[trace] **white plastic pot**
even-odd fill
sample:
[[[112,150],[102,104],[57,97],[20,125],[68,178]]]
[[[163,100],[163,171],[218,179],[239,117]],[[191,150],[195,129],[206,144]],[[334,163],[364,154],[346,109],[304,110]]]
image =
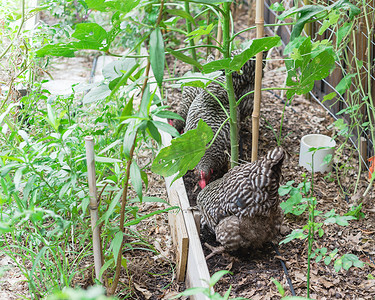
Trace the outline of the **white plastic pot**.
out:
[[[312,163],[313,163],[314,172],[322,172],[320,173],[329,172],[332,170],[332,161],[328,164],[323,163],[326,156],[330,154],[333,156],[334,154],[336,143],[331,137],[325,135],[319,134],[310,134],[302,137],[300,146],[300,150],[299,165],[305,167],[308,171],[312,171]],[[319,148],[322,147],[326,147],[323,149],[317,150],[314,155],[314,161],[312,162],[313,152],[309,152],[309,148]]]

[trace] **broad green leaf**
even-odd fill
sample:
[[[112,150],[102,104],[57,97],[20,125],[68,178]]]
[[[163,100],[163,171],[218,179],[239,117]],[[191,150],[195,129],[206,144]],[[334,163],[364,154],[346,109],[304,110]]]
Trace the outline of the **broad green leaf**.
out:
[[[123,152],[126,158],[129,159],[130,157],[130,151],[132,147],[136,137],[137,131],[138,130],[136,124],[134,123],[136,123],[134,119],[132,119],[128,126],[127,126],[123,141]]]
[[[270,7],[270,9],[272,9],[273,11],[282,12],[280,11],[285,11],[285,9],[282,3],[276,2],[274,3],[272,3]]]
[[[142,100],[141,98],[141,103],[139,109],[139,114],[138,114],[140,117],[147,118],[149,113],[149,108],[150,110],[151,104],[152,96],[150,92],[149,85],[147,85],[143,93]],[[156,91],[155,89],[154,93],[155,95],[155,91]]]
[[[105,29],[96,23],[77,23],[75,31],[72,35],[73,38],[77,38],[79,40],[98,45],[97,46],[97,49],[100,49],[101,47],[105,47],[105,45],[107,37],[107,33]]]
[[[141,172],[137,163],[133,160],[131,165],[130,168],[130,179],[133,186],[140,200],[141,198],[141,201],[143,196],[142,189],[142,183]]]
[[[163,79],[164,74],[165,58],[164,44],[163,37],[161,31],[159,27],[158,27],[151,33],[150,38],[150,61],[152,69],[153,72],[156,80],[159,86],[161,86]]]
[[[103,274],[108,268],[110,266],[114,263],[114,259],[112,258],[113,259],[108,259],[101,268],[100,270],[99,277],[101,278]]]
[[[88,92],[83,98],[83,103],[86,104],[103,100],[110,95],[111,91],[108,86],[109,85],[103,84],[98,85],[100,86],[95,87]]]
[[[112,250],[114,257],[115,261],[117,261],[117,259],[119,252],[121,249],[122,244],[123,240],[123,237],[124,233],[120,230],[115,235],[115,236],[112,241],[110,247]]]
[[[176,174],[173,181],[183,176],[189,170],[193,169],[198,163],[206,151],[206,145],[210,142],[213,137],[212,129],[202,120],[200,120],[196,129],[190,130],[186,132],[181,136],[172,140],[171,145],[165,148],[161,149],[159,153],[156,157],[152,165],[152,171],[158,174],[166,177]]]
[[[118,206],[120,202],[120,200],[122,196],[122,189],[120,189],[117,193],[115,197],[112,199],[110,204],[108,208],[105,213],[101,216],[98,222],[98,224],[99,224],[104,221],[107,224],[109,220],[110,217],[115,210],[116,206]]]
[[[170,53],[178,59],[181,60],[181,61],[197,67],[200,70],[202,70],[202,65],[197,61],[193,59],[193,58],[183,54],[183,53],[176,51],[173,50],[169,48],[167,48],[166,51]]]

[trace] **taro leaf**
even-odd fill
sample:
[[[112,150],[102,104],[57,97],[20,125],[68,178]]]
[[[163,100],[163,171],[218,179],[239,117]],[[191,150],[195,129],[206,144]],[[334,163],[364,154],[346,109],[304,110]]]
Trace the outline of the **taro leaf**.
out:
[[[345,93],[347,89],[351,86],[352,81],[352,77],[353,78],[357,76],[357,74],[349,74],[342,78],[342,79],[336,87],[336,91],[341,95]]]
[[[76,27],[75,31],[72,35],[72,37],[76,38],[81,41],[85,41],[86,42],[94,45],[96,44],[97,45],[97,49],[99,49],[104,46],[104,43],[107,38],[107,32],[99,25],[95,23],[80,23],[76,25]]]
[[[105,99],[106,97],[110,95],[111,91],[108,86],[107,84],[100,84],[100,85],[92,89],[85,95],[83,99],[83,103],[86,104],[94,102]]]
[[[161,86],[163,80],[165,59],[164,46],[163,36],[159,27],[158,27],[151,33],[150,38],[150,61],[152,69],[153,72],[156,80],[159,86]]]
[[[252,40],[250,46],[239,54],[236,55],[231,58],[229,58],[213,61],[203,65],[203,72],[208,73],[219,70],[226,69],[235,71],[239,71],[244,64],[251,58],[255,56],[257,53],[270,50],[272,47],[276,47],[281,45],[281,41],[279,36],[272,37],[266,37]]]
[[[181,53],[182,52],[175,51],[169,48],[167,48],[166,51],[170,53],[178,59],[184,62],[197,67],[200,70],[202,70],[202,66],[199,62],[188,56]]]
[[[142,182],[141,171],[139,167],[135,161],[133,159],[133,161],[130,167],[130,179],[133,186],[140,200],[142,200],[142,195],[143,197],[142,190]]]
[[[181,177],[189,170],[193,169],[198,163],[206,151],[206,146],[211,140],[213,136],[212,129],[203,120],[199,120],[197,128],[186,132],[181,136],[172,140],[171,145],[165,148],[161,149],[159,153],[156,157],[152,165],[152,171],[158,174],[166,177],[176,174],[172,182]]]

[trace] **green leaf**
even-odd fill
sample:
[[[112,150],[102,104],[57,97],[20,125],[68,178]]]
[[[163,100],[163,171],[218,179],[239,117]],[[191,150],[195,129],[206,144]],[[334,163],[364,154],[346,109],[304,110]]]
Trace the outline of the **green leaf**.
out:
[[[285,11],[285,9],[282,3],[276,2],[274,3],[272,3],[270,7],[270,9],[272,9],[273,11],[282,12],[280,11]]]
[[[111,250],[112,248],[113,255],[116,262],[119,252],[121,249],[122,244],[123,240],[123,236],[124,234],[120,229],[115,235],[115,236],[112,241],[110,247]]]
[[[135,225],[141,222],[141,221],[151,217],[152,216],[157,214],[161,214],[167,212],[171,210],[175,210],[180,209],[178,206],[172,206],[174,207],[169,207],[161,210],[157,210],[147,214],[135,219],[128,222],[123,225],[127,227],[130,226]]]
[[[139,167],[135,161],[133,160],[131,165],[130,168],[130,179],[133,186],[140,200],[142,200],[143,195],[142,190],[142,183],[141,172]]]
[[[304,239],[308,236],[304,233],[303,229],[294,229],[293,232],[288,235],[287,236],[285,239],[280,242],[280,244],[288,243],[289,242],[295,239]]]
[[[172,126],[167,123],[159,121],[151,121],[156,127],[163,131],[168,133],[173,136],[176,137],[180,136],[180,133]]]
[[[243,50],[241,53],[236,55],[231,58],[226,58],[210,62],[203,65],[203,72],[208,73],[220,70],[225,69],[236,71],[239,71],[242,67],[250,58],[254,57],[257,53],[270,50],[272,47],[276,47],[281,45],[281,40],[279,36],[275,36],[273,37],[266,37],[258,39],[254,39],[250,44],[247,49]]]
[[[341,81],[337,84],[336,89],[337,92],[342,95],[346,92],[346,90],[350,88],[351,85],[353,80],[351,80],[357,76],[357,74],[349,74],[347,75],[341,79]]]
[[[151,33],[150,38],[150,61],[152,69],[153,72],[156,80],[159,86],[161,86],[163,79],[164,73],[165,59],[164,44],[163,37],[161,31],[159,27],[158,27]]]
[[[95,156],[95,160],[96,162],[105,163],[114,163],[119,162],[117,163],[122,163],[122,160],[114,158],[108,157],[99,156]]]
[[[159,145],[161,144],[162,140],[161,141],[161,136],[158,130],[155,125],[154,125],[152,121],[148,121],[147,123],[147,127],[148,131],[151,136],[158,144]]]
[[[190,130],[186,132],[181,136],[171,141],[171,145],[161,150],[153,162],[152,167],[152,171],[158,174],[166,177],[176,174],[173,181],[181,177],[189,170],[193,169],[198,163],[206,151],[206,145],[210,142],[213,137],[212,129],[202,120],[200,120],[196,129]]]
[[[222,270],[217,272],[212,275],[209,281],[209,286],[213,287],[224,275],[232,273],[230,271],[226,270]]]
[[[109,1],[103,0],[85,0],[86,4],[87,4],[88,8],[104,12],[108,12],[108,10],[117,11],[119,11],[126,14],[127,13],[137,6],[140,1],[141,0],[125,0],[127,1],[119,0],[113,0]]]
[[[332,92],[328,94],[323,97],[323,99],[322,103],[323,103],[328,100],[332,100],[337,94],[336,92]]]
[[[96,49],[106,48],[105,47],[106,45],[107,33],[105,29],[96,23],[77,23],[75,31],[72,35],[73,38],[76,38],[81,41],[84,41],[93,45],[97,45]]]
[[[175,296],[169,299],[176,299],[181,297],[183,296],[187,297],[186,296],[198,295],[197,294],[201,293],[205,294],[207,292],[207,288],[201,287],[192,287],[194,288],[189,288]]]
[[[195,26],[196,26],[195,19],[189,14],[185,11],[180,9],[169,9],[165,10],[165,12],[170,15],[175,15],[180,17],[188,21],[194,25]]]
[[[337,47],[339,47],[342,41],[350,34],[353,24],[352,22],[348,22],[338,27],[337,36],[336,34],[337,38],[336,43]]]
[[[326,256],[328,257],[325,257],[324,262],[326,265],[329,265],[332,259],[330,256]]]
[[[162,111],[157,111],[154,115],[160,118],[171,119],[175,119],[184,121],[184,118],[183,118],[178,114],[174,112],[165,110],[160,110]]]
[[[342,258],[338,258],[338,260],[337,258],[334,264],[334,268],[336,272],[339,272],[341,270],[342,266],[343,263]]]
[[[184,62],[191,65],[195,66],[200,70],[202,70],[203,67],[202,66],[199,62],[193,59],[193,58],[183,54],[183,53],[176,51],[173,50],[169,48],[167,48],[166,51],[170,53],[175,57],[183,62]]]
[[[99,86],[95,87],[88,92],[83,98],[83,103],[86,104],[103,100],[108,96],[110,95],[111,91],[108,86],[107,84],[100,84]]]
[[[275,284],[277,288],[279,293],[281,296],[282,298],[285,295],[285,291],[283,287],[280,282],[275,279],[276,278],[271,277],[271,281]]]
[[[60,120],[58,119],[57,118],[55,113],[50,104],[47,104],[47,112],[48,118],[47,120],[50,125],[56,130],[54,131],[58,131],[58,128],[60,124]]]
[[[0,233],[3,234],[11,231],[11,227],[7,224],[3,222],[0,221]]]
[[[298,8],[294,7],[280,15],[278,18],[282,20],[294,14],[298,14],[297,22],[296,23],[293,28],[290,39],[291,41],[298,37],[301,33],[303,29],[305,24],[311,19],[316,16],[325,11],[325,7],[320,5],[305,5],[305,6]]]
[[[57,43],[59,44],[50,45],[46,45],[40,49],[36,51],[36,56],[39,57],[43,57],[47,55],[56,56],[68,57],[72,57],[76,56],[74,54],[76,50],[70,46],[62,43]]]

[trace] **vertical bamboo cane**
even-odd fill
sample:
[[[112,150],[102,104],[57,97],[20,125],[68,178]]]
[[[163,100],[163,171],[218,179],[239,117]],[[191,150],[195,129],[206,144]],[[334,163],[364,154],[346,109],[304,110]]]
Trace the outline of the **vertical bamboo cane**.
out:
[[[257,160],[258,152],[259,127],[260,106],[261,102],[261,91],[262,77],[262,73],[263,65],[262,67],[263,53],[261,52],[256,55],[255,81],[254,92],[254,105],[252,117],[252,161]],[[256,0],[256,17],[255,21],[257,32],[257,38],[262,38],[264,35],[264,0]]]
[[[91,224],[93,239],[93,245],[94,259],[95,271],[96,279],[102,282],[102,278],[103,277],[99,276],[102,265],[102,260],[101,245],[99,225],[97,227],[98,215],[97,190],[96,183],[95,165],[94,152],[94,142],[93,137],[89,136],[85,136],[86,155],[88,175],[88,180],[90,199],[90,203],[89,208],[90,210]]]

